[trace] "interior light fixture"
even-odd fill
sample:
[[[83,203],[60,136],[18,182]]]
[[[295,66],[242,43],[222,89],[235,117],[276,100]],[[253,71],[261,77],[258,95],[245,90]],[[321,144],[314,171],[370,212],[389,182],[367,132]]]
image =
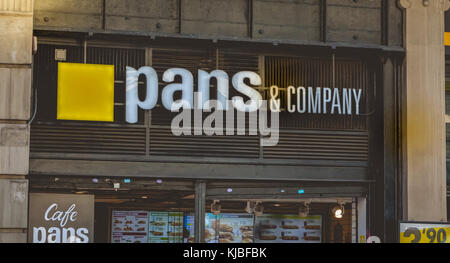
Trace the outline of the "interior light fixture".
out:
[[[254,202],[248,201],[247,200],[247,205],[245,209],[245,213],[246,212],[249,214],[253,214],[254,212],[255,205]]]
[[[254,212],[255,216],[262,216],[264,211],[264,207],[262,202],[256,202],[256,204],[254,208]]]
[[[300,204],[299,209],[299,216],[302,217],[307,217],[310,213],[310,203],[308,202],[304,202],[306,203]]]
[[[333,207],[331,212],[333,216],[337,219],[342,219],[345,213],[345,209],[344,208],[345,204],[341,203],[339,203],[339,204]]]
[[[218,200],[214,200],[214,201],[211,205],[211,213],[215,215],[219,215],[221,212],[221,208],[220,201]]]

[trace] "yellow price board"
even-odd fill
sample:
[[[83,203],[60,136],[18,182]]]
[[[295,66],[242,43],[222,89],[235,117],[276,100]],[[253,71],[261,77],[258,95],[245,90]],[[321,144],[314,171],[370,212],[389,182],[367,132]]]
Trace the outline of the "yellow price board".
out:
[[[450,243],[450,224],[418,223],[400,223],[400,243]]]

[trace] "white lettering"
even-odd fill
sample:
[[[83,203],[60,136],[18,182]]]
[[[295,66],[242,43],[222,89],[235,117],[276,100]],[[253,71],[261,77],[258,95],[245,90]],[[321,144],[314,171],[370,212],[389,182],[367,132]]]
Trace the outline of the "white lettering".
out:
[[[138,120],[138,107],[147,110],[154,108],[157,102],[158,98],[158,77],[156,72],[153,68],[149,67],[143,67],[138,70],[130,67],[126,67],[126,121],[129,123],[136,123]],[[147,84],[146,87],[146,98],[143,102],[139,100],[138,89],[138,79],[141,74],[145,76]]]
[[[44,227],[40,227],[38,228],[34,227],[33,230],[33,243],[45,243],[46,241],[47,236],[46,233],[46,229]]]
[[[243,71],[245,72],[240,72],[236,74],[233,78],[233,85],[235,89],[244,95],[248,96],[250,98],[249,103],[244,103],[244,98],[237,96],[232,98],[233,104],[235,108],[239,111],[246,112],[252,112],[256,111],[261,107],[262,101],[262,97],[260,93],[254,89],[245,84],[244,81],[245,79],[249,79],[251,85],[259,86],[262,82],[261,77],[257,74],[253,72],[247,71]]]
[[[161,98],[164,108],[177,112],[182,108],[187,109],[192,109],[195,103],[194,121],[196,121],[193,135],[203,135],[201,110],[211,110],[211,81],[214,77],[217,82],[217,109],[227,111],[230,106],[240,112],[256,112],[261,108],[263,98],[259,91],[251,86],[261,86],[263,79],[255,72],[245,71],[235,74],[232,79],[232,87],[244,96],[231,97],[231,106],[229,102],[229,93],[230,83],[228,74],[221,70],[215,70],[209,73],[198,69],[198,92],[194,95],[194,79],[192,73],[185,69],[179,68],[172,68],[163,73],[163,81],[169,83],[163,90]],[[354,108],[358,116],[360,113],[362,94],[362,89],[347,89],[302,87],[296,88],[289,86],[286,93],[287,107],[287,112],[291,113],[328,114],[351,115]],[[157,105],[159,93],[158,88],[158,77],[156,71],[151,67],[146,66],[136,70],[131,67],[127,67],[126,94],[126,122],[135,124],[138,120],[138,109],[151,110]],[[271,86],[269,95],[270,111],[279,111],[281,103],[279,90],[278,86]],[[138,88],[139,75],[144,75],[146,79],[146,99],[140,102]],[[50,216],[47,220],[55,220],[63,216],[58,211]],[[174,96],[177,92],[181,92],[181,99],[175,102]],[[181,77],[181,83],[172,83],[177,76]],[[294,102],[296,96],[297,101],[296,106]]]

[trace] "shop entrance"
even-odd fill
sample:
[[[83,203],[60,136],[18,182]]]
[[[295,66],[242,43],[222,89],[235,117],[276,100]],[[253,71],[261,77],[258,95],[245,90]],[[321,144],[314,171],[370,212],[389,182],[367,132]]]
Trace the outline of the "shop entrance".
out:
[[[210,243],[352,243],[356,242],[356,230],[357,226],[356,215],[356,205],[355,200],[348,198],[335,199],[329,198],[325,199],[271,200],[229,200],[223,201],[215,200],[210,202],[211,211],[206,214],[205,229],[205,242]]]
[[[366,228],[365,187],[357,185],[345,185],[338,187],[322,183],[307,183],[241,182],[211,181],[207,182],[202,207],[195,203],[200,200],[196,182],[188,180],[174,180],[153,178],[79,177],[31,176],[30,181],[30,193],[79,195],[91,195],[95,198],[94,221],[94,242],[99,243],[193,243],[198,240],[208,243],[355,243],[364,240]],[[195,225],[204,231],[195,231]]]
[[[193,231],[193,226],[188,220],[192,218],[194,210],[194,191],[193,182],[180,180],[166,180],[155,178],[140,179],[136,178],[74,177],[59,177],[33,176],[30,180],[30,193],[37,193],[77,195],[95,195],[94,243],[182,243],[189,242],[190,231]]]
[[[352,243],[363,242],[366,238],[366,220],[367,216],[366,201],[366,187],[357,184],[329,182],[316,183],[312,182],[255,182],[211,182],[207,184],[205,232],[205,241],[212,243],[239,243],[243,242],[266,243]]]

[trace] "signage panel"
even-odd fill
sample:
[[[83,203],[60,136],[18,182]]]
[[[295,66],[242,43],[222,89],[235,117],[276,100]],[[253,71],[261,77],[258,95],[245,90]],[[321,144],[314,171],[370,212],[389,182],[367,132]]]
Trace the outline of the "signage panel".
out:
[[[29,213],[29,220],[28,243],[94,243],[94,195],[77,195],[55,194],[40,194],[35,193],[30,194]]]
[[[401,222],[400,225],[400,243],[450,243],[450,223],[435,223],[405,222]]]

